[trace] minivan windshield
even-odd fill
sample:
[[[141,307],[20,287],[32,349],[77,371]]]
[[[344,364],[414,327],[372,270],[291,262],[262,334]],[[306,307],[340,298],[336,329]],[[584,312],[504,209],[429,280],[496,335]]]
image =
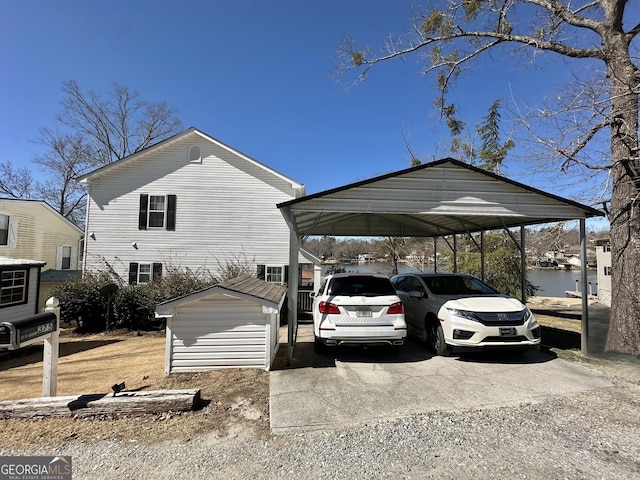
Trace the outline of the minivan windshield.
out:
[[[429,275],[422,277],[423,281],[431,292],[436,295],[495,295],[499,293],[482,282],[472,277],[451,275]]]

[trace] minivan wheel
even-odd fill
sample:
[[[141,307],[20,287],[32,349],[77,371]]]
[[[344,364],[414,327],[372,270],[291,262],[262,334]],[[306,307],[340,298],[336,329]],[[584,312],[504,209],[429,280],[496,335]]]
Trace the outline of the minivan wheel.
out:
[[[430,345],[433,351],[437,355],[445,355],[449,352],[449,348],[445,341],[444,332],[442,326],[439,324],[434,324],[430,330]]]

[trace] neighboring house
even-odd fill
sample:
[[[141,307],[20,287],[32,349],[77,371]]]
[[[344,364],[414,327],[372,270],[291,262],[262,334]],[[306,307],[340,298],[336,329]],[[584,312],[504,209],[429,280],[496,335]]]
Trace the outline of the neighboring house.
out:
[[[0,256],[15,258],[29,258],[44,262],[49,269],[62,270],[77,270],[79,266],[79,255],[83,234],[82,230],[60,214],[44,201],[0,198]]]
[[[78,180],[88,186],[85,252],[83,270],[93,272],[106,271],[129,283],[147,283],[172,268],[214,275],[219,278],[237,266],[248,267],[267,282],[288,283],[289,229],[276,204],[305,195],[304,186],[194,128],[185,131],[130,156],[91,172]]]
[[[601,239],[596,241],[597,267],[597,277],[598,287],[597,291],[598,297],[598,302],[607,306],[611,306],[611,247],[609,239]]]
[[[38,313],[38,300],[40,280],[40,271],[45,262],[0,256],[0,321],[11,321]]]
[[[68,277],[71,271],[77,275],[80,268],[80,255],[82,251],[83,234],[82,230],[60,214],[44,201],[0,198],[0,256],[21,259],[25,258],[32,259],[45,263],[48,271],[58,272],[57,277]],[[49,293],[44,293],[38,302],[39,306],[43,308]]]

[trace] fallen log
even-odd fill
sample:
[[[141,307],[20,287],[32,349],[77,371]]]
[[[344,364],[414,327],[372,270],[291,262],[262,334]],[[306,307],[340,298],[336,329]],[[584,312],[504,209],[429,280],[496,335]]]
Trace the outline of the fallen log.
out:
[[[200,389],[189,389],[187,390],[125,391],[116,394],[93,394],[74,396],[45,397],[28,399],[4,401],[0,402],[0,419],[19,418],[31,418],[53,416],[82,416],[157,413],[169,411],[186,411],[198,409],[201,405]]]

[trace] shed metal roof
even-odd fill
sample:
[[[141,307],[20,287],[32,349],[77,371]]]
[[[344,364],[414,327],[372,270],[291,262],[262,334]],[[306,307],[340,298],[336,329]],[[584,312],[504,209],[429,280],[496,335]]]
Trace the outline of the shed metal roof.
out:
[[[431,237],[577,219],[604,216],[602,211],[537,189],[450,158],[399,171],[282,203],[278,205],[286,219],[293,225],[299,236],[318,235],[345,236],[400,236]]]

